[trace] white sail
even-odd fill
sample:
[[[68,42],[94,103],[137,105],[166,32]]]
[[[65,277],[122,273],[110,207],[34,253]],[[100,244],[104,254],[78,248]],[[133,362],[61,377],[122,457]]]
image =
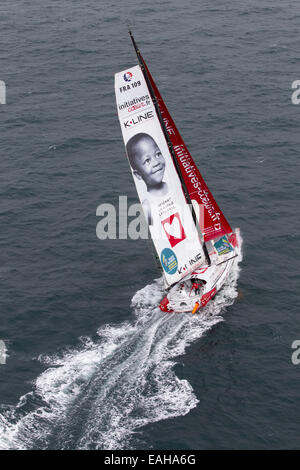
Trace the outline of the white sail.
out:
[[[149,225],[150,232],[163,269],[166,286],[170,286],[206,262],[205,256],[199,236],[199,232],[194,222],[191,211],[188,205],[176,170],[144,76],[139,65],[115,74],[115,91],[119,118],[127,155],[130,165],[138,194],[143,207],[146,219]]]

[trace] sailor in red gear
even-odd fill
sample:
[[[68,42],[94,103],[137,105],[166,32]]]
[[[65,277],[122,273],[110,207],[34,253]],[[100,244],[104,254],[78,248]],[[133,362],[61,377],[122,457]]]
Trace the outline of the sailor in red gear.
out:
[[[193,282],[193,285],[192,286],[195,291],[195,294],[198,295],[199,293],[199,286],[198,282]]]
[[[201,288],[203,284],[201,280],[195,279],[191,279],[192,283],[192,290],[193,288],[195,290],[195,294],[198,295],[200,290],[200,286]]]

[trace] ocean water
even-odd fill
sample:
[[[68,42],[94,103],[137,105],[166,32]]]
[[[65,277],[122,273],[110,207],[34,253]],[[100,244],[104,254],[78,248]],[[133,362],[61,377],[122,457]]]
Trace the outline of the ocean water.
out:
[[[291,103],[291,83],[299,78],[299,32],[300,6],[298,1],[159,1],[147,5],[134,0],[123,3],[104,0],[60,1],[13,0],[0,2],[2,39],[0,77],[7,85],[7,105],[0,105],[1,142],[0,203],[0,337],[9,349],[6,364],[0,365],[0,449],[299,449],[300,414],[299,403],[300,367],[291,362],[293,340],[300,339],[298,251],[299,233],[299,107]],[[162,293],[162,284],[147,240],[99,240],[96,235],[96,207],[103,203],[118,204],[119,195],[127,195],[129,203],[138,202],[125,154],[116,111],[113,84],[114,73],[137,63],[127,32],[129,23],[164,99],[188,147],[211,190],[233,227],[240,227],[243,239],[243,259],[220,294],[207,306],[206,316],[164,315],[156,307]]]

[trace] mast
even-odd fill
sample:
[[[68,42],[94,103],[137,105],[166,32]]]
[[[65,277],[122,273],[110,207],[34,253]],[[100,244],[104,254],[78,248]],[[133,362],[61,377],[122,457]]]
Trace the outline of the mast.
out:
[[[202,235],[195,211],[189,194],[184,180],[181,173],[180,169],[172,143],[164,122],[153,88],[148,76],[144,60],[136,43],[131,30],[128,30],[129,34],[131,38],[138,60],[140,66],[151,96],[160,124],[167,142],[172,159],[181,183],[185,198],[190,208],[192,215],[200,240],[202,241]],[[211,263],[207,248],[205,243],[203,240],[202,244],[203,250],[208,264],[210,265]]]

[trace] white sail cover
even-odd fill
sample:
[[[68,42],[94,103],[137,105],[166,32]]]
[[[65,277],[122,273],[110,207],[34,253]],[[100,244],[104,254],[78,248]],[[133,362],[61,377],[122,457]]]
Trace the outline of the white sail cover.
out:
[[[164,273],[166,286],[170,286],[206,262],[202,244],[189,207],[185,198],[179,177],[176,170],[148,88],[140,66],[139,65],[115,74],[115,91],[119,118],[127,155],[137,190],[157,253],[159,257]]]

